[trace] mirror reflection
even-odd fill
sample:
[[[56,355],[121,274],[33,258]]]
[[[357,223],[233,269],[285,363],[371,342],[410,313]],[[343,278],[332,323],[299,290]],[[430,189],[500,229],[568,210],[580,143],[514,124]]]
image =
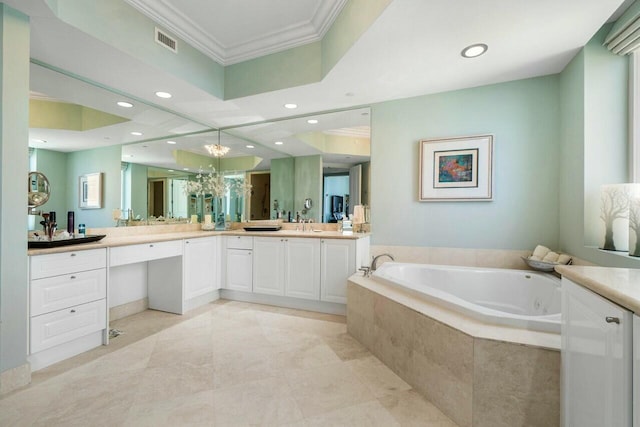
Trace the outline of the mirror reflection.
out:
[[[368,108],[341,111],[263,122],[217,130],[148,105],[140,106],[135,114],[115,106],[119,95],[81,80],[33,64],[30,123],[31,170],[40,170],[48,176],[51,184],[51,197],[42,210],[63,212],[77,209],[79,177],[90,172],[103,173],[103,208],[77,212],[77,223],[86,223],[88,227],[104,227],[118,225],[161,224],[196,220],[204,223],[209,215],[218,228],[235,221],[281,218],[286,221],[304,219],[319,222],[336,222],[352,212],[354,205],[369,205],[370,128]],[[68,117],[78,110],[91,109],[91,117],[99,117],[84,129],[70,129],[68,123],[57,122],[53,117]],[[199,181],[209,186],[203,189],[197,187]],[[31,228],[38,222],[30,218]]]

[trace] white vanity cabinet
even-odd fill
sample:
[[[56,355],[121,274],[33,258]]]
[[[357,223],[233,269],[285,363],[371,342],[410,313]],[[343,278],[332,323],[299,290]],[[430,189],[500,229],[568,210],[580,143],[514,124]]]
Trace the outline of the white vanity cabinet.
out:
[[[247,292],[252,292],[253,286],[253,237],[249,236],[225,236],[224,277],[224,288],[226,289]]]
[[[185,305],[184,312],[213,300],[217,297],[215,294],[220,287],[220,238],[216,236],[187,239],[183,241],[184,245],[183,252],[183,280]]]
[[[322,301],[346,304],[346,288],[347,278],[354,274],[360,266],[369,265],[369,238],[366,237],[355,240],[349,239],[321,239],[321,294],[320,298]]]
[[[632,422],[632,344],[632,313],[566,278],[562,278],[562,413],[564,427],[603,427],[630,426]]]
[[[319,300],[320,290],[320,276],[319,272],[320,260],[320,239],[308,238],[288,238],[266,237],[254,237],[253,292],[271,295],[276,295],[315,300]]]
[[[107,314],[106,296],[107,292],[107,260],[106,249],[95,249],[83,251],[73,251],[55,254],[35,255],[29,257],[29,360],[34,371],[102,344],[106,340]]]

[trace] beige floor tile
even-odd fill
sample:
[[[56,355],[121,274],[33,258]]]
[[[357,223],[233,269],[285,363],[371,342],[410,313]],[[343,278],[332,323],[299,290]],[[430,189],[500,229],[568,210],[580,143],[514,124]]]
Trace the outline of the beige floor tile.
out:
[[[389,411],[397,422],[402,426],[429,427],[458,427],[455,423],[448,418],[432,404],[412,389],[385,396],[379,399],[381,405]]]
[[[125,420],[122,426],[131,427],[138,427],[179,426],[183,427],[202,426],[214,426],[214,418],[213,391],[209,390],[193,394],[178,397],[168,400],[150,402],[143,404],[135,404],[131,407]]]
[[[336,409],[372,400],[374,396],[359,380],[350,368],[341,362],[310,369],[287,370],[284,374],[294,393],[295,398],[305,417],[317,415]]]
[[[374,356],[371,355],[367,357],[350,361],[346,363],[352,370],[364,385],[372,392],[375,397],[382,397],[390,394],[394,394],[400,391],[411,389],[411,386],[404,381],[394,373]]]
[[[305,427],[334,427],[343,426],[392,427],[400,425],[382,405],[377,401],[371,401],[343,408],[313,417],[305,419]]]
[[[281,347],[282,351],[280,351],[274,355],[277,367],[281,372],[290,369],[300,369],[311,368],[325,365],[340,362],[340,359],[328,345],[319,339],[311,340],[297,344],[292,344]]]
[[[371,354],[367,349],[354,338],[346,332],[333,336],[325,337],[324,340],[332,349],[340,359],[344,361],[356,359],[370,356]]]
[[[283,378],[268,378],[262,380],[231,387],[215,390],[213,396],[214,413],[216,426],[259,425],[276,425],[296,422],[302,420],[303,416],[294,398],[292,390]]]
[[[135,402],[139,404],[148,402],[166,400],[185,395],[193,394],[199,392],[212,389],[213,385],[213,367],[210,365],[191,365],[187,363],[181,363],[174,365],[147,368],[142,375],[135,398]]]

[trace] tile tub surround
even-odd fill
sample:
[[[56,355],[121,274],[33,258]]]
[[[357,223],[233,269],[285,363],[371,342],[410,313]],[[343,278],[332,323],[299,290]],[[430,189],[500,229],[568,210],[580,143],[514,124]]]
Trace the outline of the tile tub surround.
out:
[[[503,426],[508,427],[519,425],[536,426],[558,426],[560,421],[560,335],[518,330],[505,327],[491,327],[438,307],[430,307],[429,303],[415,302],[416,298],[395,290],[366,278],[352,276],[348,283],[347,331],[386,365],[459,425],[465,427]],[[520,342],[507,342],[522,335]],[[424,314],[431,309],[431,315]]]
[[[452,265],[475,267],[521,269],[530,269],[521,258],[531,255],[532,250],[511,250],[455,248],[402,246],[372,245],[370,250],[372,256],[384,253],[392,254],[396,262],[427,264]],[[586,261],[573,257],[573,265],[592,265]],[[390,260],[385,257],[380,259],[380,264]]]
[[[207,425],[212,426],[245,425],[319,426],[336,425],[456,427],[455,423],[402,380],[348,334],[344,317],[245,303],[219,300],[184,316],[148,311],[114,322],[110,325],[125,332],[107,346],[95,349],[34,373],[32,385],[0,398],[0,425],[23,426],[101,425],[118,426],[173,425]]]

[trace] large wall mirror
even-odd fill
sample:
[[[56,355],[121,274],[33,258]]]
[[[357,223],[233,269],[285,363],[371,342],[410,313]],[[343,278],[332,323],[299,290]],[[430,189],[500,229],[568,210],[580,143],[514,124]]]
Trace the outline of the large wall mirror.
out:
[[[220,131],[152,105],[137,104],[135,110],[117,106],[123,95],[38,64],[32,64],[31,85],[30,147],[32,170],[42,170],[51,180],[51,196],[42,211],[77,210],[79,176],[98,171],[103,177],[102,209],[75,212],[88,227],[186,222],[195,214],[201,222],[206,214],[233,221],[299,217],[319,222],[334,222],[353,211],[353,205],[369,205],[370,125],[369,108],[324,113],[224,128]],[[31,227],[40,222],[30,218]]]

